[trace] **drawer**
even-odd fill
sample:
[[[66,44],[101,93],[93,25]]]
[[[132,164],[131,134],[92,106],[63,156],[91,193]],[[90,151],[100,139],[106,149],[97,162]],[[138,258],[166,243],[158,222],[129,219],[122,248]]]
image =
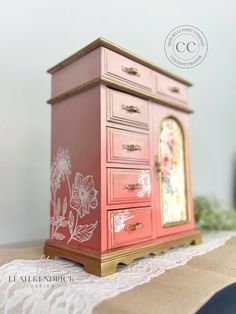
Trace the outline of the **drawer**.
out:
[[[153,71],[146,67],[119,54],[108,49],[105,49],[105,59],[104,70],[105,74],[109,75],[121,80],[138,86],[147,90],[151,90],[153,85]]]
[[[149,164],[149,135],[140,133],[127,131],[119,129],[111,128],[107,128],[107,162],[126,163],[138,163]]]
[[[152,214],[150,206],[145,208],[136,208],[117,210],[113,210],[108,212],[108,247],[109,249],[113,248],[143,241],[147,240],[152,237]]]
[[[133,126],[145,129],[149,129],[149,112],[148,101],[139,98],[128,94],[109,89],[107,89],[107,122],[113,122],[121,124]]]
[[[149,170],[127,169],[107,168],[107,184],[108,188],[107,189],[108,193],[107,198],[107,202],[109,205],[112,204],[139,203],[144,202],[149,202],[151,198],[151,185],[150,172]]]
[[[187,86],[184,85],[179,82],[176,81],[161,74],[156,74],[156,83],[155,81],[156,87],[156,93],[160,93],[182,102],[187,102],[188,98],[187,97]]]

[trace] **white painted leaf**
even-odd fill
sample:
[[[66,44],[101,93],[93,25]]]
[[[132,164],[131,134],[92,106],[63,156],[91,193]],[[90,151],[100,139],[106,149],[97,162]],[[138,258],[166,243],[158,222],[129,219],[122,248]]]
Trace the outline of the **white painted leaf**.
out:
[[[59,216],[61,209],[61,202],[59,197],[58,199],[56,209],[56,216]]]
[[[60,227],[67,227],[69,223],[68,221],[63,221],[60,223]]]
[[[72,212],[73,211],[70,211],[68,219],[69,230],[71,235],[72,235],[74,227],[74,216]]]
[[[64,235],[58,232],[57,232],[54,237],[55,237],[56,240],[62,240],[66,237]]]
[[[65,219],[65,217],[63,216],[58,216],[57,218],[57,222],[60,223],[62,223]]]
[[[67,199],[68,198],[64,197],[62,209],[62,213],[64,216],[67,210]]]
[[[94,224],[90,224],[80,225],[78,226],[76,232],[73,237],[73,239],[80,242],[84,242],[89,240],[92,236],[95,229],[97,225],[97,220]]]

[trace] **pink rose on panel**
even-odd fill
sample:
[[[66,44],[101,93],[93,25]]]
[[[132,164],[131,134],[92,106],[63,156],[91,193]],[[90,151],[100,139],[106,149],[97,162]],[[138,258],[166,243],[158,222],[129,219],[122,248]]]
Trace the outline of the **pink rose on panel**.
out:
[[[170,160],[168,155],[164,155],[163,160],[164,165],[166,165]]]

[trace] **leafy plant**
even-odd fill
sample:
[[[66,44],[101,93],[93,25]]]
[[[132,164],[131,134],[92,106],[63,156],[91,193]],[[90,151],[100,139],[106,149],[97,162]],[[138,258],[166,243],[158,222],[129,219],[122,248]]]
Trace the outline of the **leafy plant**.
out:
[[[197,227],[201,229],[214,230],[236,230],[236,209],[223,209],[216,197],[197,196],[194,199],[195,219]]]

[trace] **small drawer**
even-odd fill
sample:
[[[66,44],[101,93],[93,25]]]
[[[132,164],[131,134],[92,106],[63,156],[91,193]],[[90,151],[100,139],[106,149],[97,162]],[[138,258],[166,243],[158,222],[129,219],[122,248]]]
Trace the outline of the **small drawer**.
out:
[[[187,102],[188,99],[187,94],[187,86],[184,85],[179,82],[176,81],[161,74],[156,74],[156,93],[159,93],[167,96],[182,102]]]
[[[105,49],[105,61],[104,68],[105,74],[109,75],[140,87],[151,91],[153,84],[153,71],[146,67],[119,54],[112,51],[108,49]]]
[[[143,202],[149,202],[151,198],[151,185],[150,172],[149,170],[127,169],[108,168],[107,171],[108,176],[107,181],[108,193],[107,197],[108,197],[107,201],[108,205],[115,204],[140,203]]]
[[[140,242],[147,240],[152,237],[152,216],[151,207],[145,208],[136,208],[117,210],[113,210],[108,212],[108,247],[109,249],[135,243]]]
[[[149,135],[140,133],[127,131],[119,129],[111,128],[107,128],[107,162],[126,163],[134,163],[149,164]]]
[[[111,89],[107,89],[107,122],[113,122],[121,124],[128,125],[140,128],[147,129],[149,128],[149,112],[148,101],[128,94],[116,91]]]

